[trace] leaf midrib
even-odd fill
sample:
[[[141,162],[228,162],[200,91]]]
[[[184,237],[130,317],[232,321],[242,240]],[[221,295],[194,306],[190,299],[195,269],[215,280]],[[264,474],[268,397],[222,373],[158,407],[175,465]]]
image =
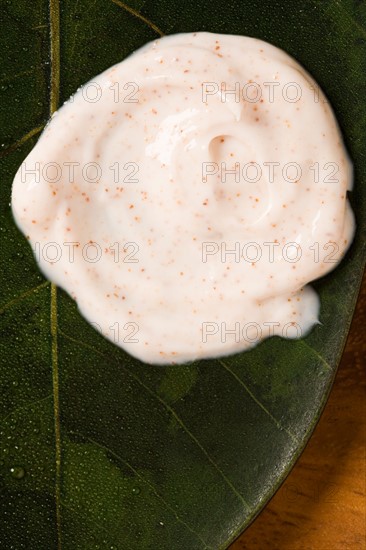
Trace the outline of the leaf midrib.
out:
[[[55,284],[51,282],[50,293],[51,291],[50,314],[51,342],[52,374],[53,401],[54,419],[55,445],[55,499],[56,515],[57,537],[57,546],[58,550],[62,550],[61,507],[61,439],[60,416],[59,381],[57,328],[57,288]],[[50,64],[51,68],[50,79],[50,117],[57,110],[59,102],[60,74],[60,11],[59,0],[50,0],[49,8],[50,26]]]

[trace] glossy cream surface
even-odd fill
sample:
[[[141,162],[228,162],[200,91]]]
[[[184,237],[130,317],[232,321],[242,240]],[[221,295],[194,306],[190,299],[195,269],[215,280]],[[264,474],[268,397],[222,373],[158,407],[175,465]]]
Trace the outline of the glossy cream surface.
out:
[[[352,169],[332,110],[313,80],[294,59],[270,44],[253,38],[205,33],[173,35],[151,42],[117,65],[111,67],[80,89],[52,118],[14,179],[12,199],[13,214],[20,229],[29,239],[43,274],[74,297],[83,316],[109,339],[146,363],[178,363],[239,352],[274,334],[286,337],[304,336],[318,320],[319,299],[308,283],[334,268],[350,244],[354,230],[353,216],[346,195],[352,186]]]

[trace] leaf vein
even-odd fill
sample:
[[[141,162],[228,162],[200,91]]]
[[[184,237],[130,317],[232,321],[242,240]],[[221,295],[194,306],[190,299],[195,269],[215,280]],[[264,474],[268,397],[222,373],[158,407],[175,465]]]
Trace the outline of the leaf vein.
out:
[[[288,429],[283,426],[261,402],[247,386],[240,377],[227,366],[223,361],[219,359],[219,362],[225,370],[231,374],[234,378],[246,391],[252,399],[272,421],[280,431],[284,431],[287,433],[294,443],[298,445],[300,443],[296,436]]]
[[[107,452],[119,461],[125,465],[143,482],[152,490],[156,497],[162,501],[166,508],[170,510],[176,518],[178,522],[185,526],[188,530],[192,533],[204,544],[204,548],[213,550],[213,548],[207,545],[207,544],[197,532],[192,528],[185,521],[180,518],[174,509],[159,493],[156,489],[154,485],[151,483],[143,476],[128,462],[115,452],[108,447],[103,444],[99,443],[92,438],[76,431],[69,431],[69,434],[79,436],[93,444],[99,448]]]
[[[12,74],[0,81],[0,84],[1,86],[8,83],[13,81],[19,78],[20,77],[29,75],[35,72],[38,68],[39,67],[33,67],[33,68],[19,72],[19,73]]]
[[[53,397],[53,396],[52,392],[50,394],[42,398],[24,404],[17,408],[12,411],[2,419],[0,421],[0,425],[3,426],[7,420],[15,414],[24,410],[28,409],[28,408],[38,404],[49,399]]]
[[[41,126],[36,127],[31,130],[26,134],[9,146],[4,150],[0,153],[0,158],[4,158],[4,157],[17,149],[25,143],[34,136],[41,132],[43,130],[44,126],[45,125],[41,125]]]
[[[78,516],[83,518],[87,516],[84,514],[78,509],[69,505],[69,504],[64,501],[66,500],[61,500],[60,503],[61,504],[63,508],[77,514]],[[110,536],[110,530],[109,530],[93,518],[93,525],[101,529],[109,536]]]
[[[27,297],[50,284],[49,281],[46,281],[41,284],[28,290],[21,294],[17,296],[3,305],[0,309],[0,314],[4,313],[6,310],[10,308],[17,303],[20,302]]]
[[[186,433],[195,443],[211,464],[217,471],[221,476],[225,482],[232,491],[242,503],[246,509],[250,509],[249,505],[231,482],[220,468],[195,436],[189,429],[173,408],[168,404],[157,394],[142,382],[142,380],[123,365],[121,366],[128,371],[131,376],[149,393],[163,405],[167,410],[175,419]]]
[[[227,485],[240,501],[247,510],[249,510],[250,506],[228,478],[212,458],[196,437],[194,435],[188,428],[173,408],[169,405],[158,395],[142,382],[140,378],[133,373],[124,365],[119,362],[118,359],[112,356],[112,359],[126,371],[128,372],[131,377],[135,379],[138,384],[142,386],[145,390],[163,405],[166,409],[175,419],[181,427],[201,451],[207,459],[220,475]],[[110,359],[108,356],[96,349],[80,340],[77,340],[71,337],[59,329],[59,331],[64,337],[95,352],[101,356]]]
[[[100,356],[106,358],[107,356],[102,352],[91,345],[79,339],[76,339],[66,333],[59,327],[58,326],[58,330],[59,334],[70,341],[79,345],[94,352]]]
[[[142,21],[146,24],[158,34],[162,37],[163,36],[165,36],[165,33],[156,25],[136,10],[126,4],[120,0],[112,0],[112,2],[129,13]]]
[[[60,417],[59,381],[58,358],[57,318],[57,289],[56,285],[52,283],[51,286],[51,305],[50,312],[51,334],[52,377],[54,414],[55,448],[55,494],[56,514],[58,545],[58,550],[61,550],[61,504],[61,440]]]
[[[51,333],[52,384],[53,388],[54,418],[55,444],[55,500],[56,516],[57,538],[57,549],[61,550],[62,546],[62,533],[61,528],[62,524],[61,511],[61,438],[60,415],[59,380],[57,326],[57,286],[51,282],[50,325]],[[59,0],[50,0],[49,7],[50,41],[50,60],[51,64],[50,83],[50,115],[51,117],[58,108],[59,100],[60,72],[60,9]]]
[[[317,352],[315,348],[314,348],[303,339],[302,339],[298,341],[299,343],[300,344],[306,347],[313,352],[313,353],[321,362],[326,368],[332,371],[334,371],[333,370],[330,364]]]
[[[361,34],[365,37],[366,37],[366,30],[357,20],[353,18],[343,4],[338,0],[334,0],[334,3],[337,7],[344,15],[350,24],[352,26],[353,26],[358,29]]]

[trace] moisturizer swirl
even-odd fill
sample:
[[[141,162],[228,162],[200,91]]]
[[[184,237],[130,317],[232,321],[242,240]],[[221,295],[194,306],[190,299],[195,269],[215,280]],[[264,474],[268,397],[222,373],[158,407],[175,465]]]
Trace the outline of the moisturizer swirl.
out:
[[[319,299],[307,283],[326,274],[340,261],[352,240],[355,222],[346,196],[352,185],[352,170],[333,111],[313,80],[296,61],[272,45],[253,38],[205,33],[171,35],[151,43],[87,83],[56,113],[16,175],[13,186],[12,205],[17,224],[30,241],[44,275],[64,289],[75,299],[82,315],[106,337],[146,363],[178,363],[239,352],[274,334],[290,338],[303,336],[318,321]]]

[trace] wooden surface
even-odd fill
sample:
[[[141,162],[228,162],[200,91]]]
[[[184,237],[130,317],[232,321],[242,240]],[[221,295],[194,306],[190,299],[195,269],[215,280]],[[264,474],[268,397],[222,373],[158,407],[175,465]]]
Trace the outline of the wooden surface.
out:
[[[230,550],[366,550],[366,500],[365,496],[366,460],[365,452],[366,438],[366,276],[362,288],[346,347],[328,403],[309,443],[287,480],[254,522],[237,541],[230,546]]]

